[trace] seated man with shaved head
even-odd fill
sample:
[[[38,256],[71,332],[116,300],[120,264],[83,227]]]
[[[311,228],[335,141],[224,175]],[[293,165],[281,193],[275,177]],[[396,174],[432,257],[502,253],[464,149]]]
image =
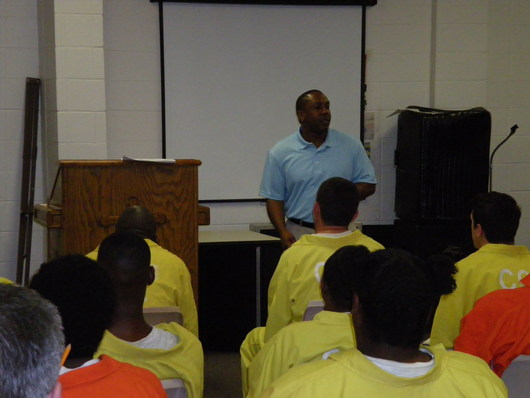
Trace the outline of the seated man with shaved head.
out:
[[[198,336],[198,317],[191,282],[190,274],[184,262],[177,256],[157,244],[156,229],[156,223],[152,214],[144,206],[130,206],[122,213],[116,225],[116,233],[131,233],[145,240],[149,247],[151,255],[151,264],[155,270],[155,279],[152,285],[148,286],[144,304],[145,308],[173,306],[179,306],[183,316],[184,327]],[[99,247],[86,256],[97,261]]]

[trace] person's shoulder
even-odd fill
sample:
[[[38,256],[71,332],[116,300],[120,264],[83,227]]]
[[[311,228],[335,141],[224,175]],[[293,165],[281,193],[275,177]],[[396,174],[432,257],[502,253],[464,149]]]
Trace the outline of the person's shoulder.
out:
[[[446,351],[443,360],[443,366],[447,369],[453,370],[459,374],[472,374],[475,376],[481,376],[489,378],[497,377],[492,371],[483,359],[473,355],[458,351]]]
[[[371,251],[381,250],[385,248],[383,245],[374,239],[363,233],[359,230],[355,230],[352,234],[352,239],[358,242],[359,245],[364,245],[368,249]]]
[[[116,381],[121,380],[128,383],[131,383],[136,386],[140,386],[143,390],[148,389],[153,390],[150,392],[162,392],[164,391],[159,379],[153,372],[145,368],[128,363],[119,361],[107,355],[102,355],[100,359],[109,367],[113,369],[112,372],[113,376]]]
[[[305,396],[305,391],[311,391],[315,385],[319,385],[324,383],[337,373],[337,368],[341,366],[337,362],[329,360],[320,360],[299,365],[291,369],[279,378],[264,392],[263,396],[279,397],[290,396]]]
[[[105,355],[101,357],[105,360],[110,360],[114,362],[116,367],[120,373],[130,375],[134,380],[137,376],[139,379],[154,380],[158,380],[157,376],[154,373],[147,369],[124,362],[119,361],[111,357]]]
[[[295,145],[299,144],[300,139],[299,138],[299,132],[297,131],[295,132],[290,134],[275,143],[270,150],[272,154],[273,153],[277,153],[286,150],[290,150],[293,145]]]
[[[168,264],[175,265],[179,267],[185,267],[185,263],[180,257],[156,243],[146,238],[145,240],[149,247],[151,254],[151,263],[153,264],[164,265]]]
[[[97,261],[99,246],[97,246],[94,250],[86,254],[85,256],[95,261]]]
[[[195,345],[197,344],[202,346],[198,338],[191,332],[181,325],[176,322],[172,322],[168,323],[162,323],[155,326],[158,329],[163,330],[172,334],[176,335],[183,344],[190,344]]]
[[[145,240],[149,247],[151,252],[155,252],[158,254],[162,254],[172,258],[175,258],[181,261],[183,261],[177,255],[163,247],[157,243],[151,240],[146,238]]]

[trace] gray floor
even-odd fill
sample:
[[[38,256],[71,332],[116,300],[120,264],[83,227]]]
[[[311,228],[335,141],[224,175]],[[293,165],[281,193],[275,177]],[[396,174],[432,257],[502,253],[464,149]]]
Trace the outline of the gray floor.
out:
[[[239,352],[221,352],[205,351],[205,367],[204,372],[205,376],[204,383],[204,398],[242,398],[240,357]]]

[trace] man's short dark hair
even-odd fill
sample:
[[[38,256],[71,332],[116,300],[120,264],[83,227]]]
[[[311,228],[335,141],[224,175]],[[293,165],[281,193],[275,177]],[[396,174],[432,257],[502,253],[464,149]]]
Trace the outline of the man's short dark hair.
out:
[[[340,177],[332,177],[322,183],[318,190],[316,200],[319,205],[322,219],[325,224],[329,226],[348,226],[351,221],[358,210],[359,200],[359,194],[356,185],[350,181]]]
[[[30,289],[13,285],[0,284],[0,397],[33,398],[43,398],[48,396],[56,384],[61,364],[61,359],[64,348],[64,338],[61,325],[61,319],[55,306],[43,298],[36,292]]]
[[[100,245],[98,253],[98,263],[105,268],[110,275],[115,286],[121,285],[125,285],[143,277],[145,271],[149,269],[151,257],[149,247],[143,239],[131,233],[113,233],[105,238]]]
[[[63,322],[66,344],[71,344],[72,348],[69,355],[70,359],[92,357],[102,339],[104,332],[110,325],[112,318],[115,302],[115,297],[112,284],[105,270],[94,261],[82,255],[68,255],[41,265],[40,269],[33,277],[29,286],[57,306]]]
[[[504,193],[492,192],[479,194],[473,199],[472,206],[472,212],[474,227],[478,224],[482,226],[487,241],[491,243],[513,243],[517,232],[521,216],[521,210],[513,197]]]
[[[324,94],[319,90],[315,89],[311,89],[303,93],[297,98],[296,103],[296,112],[303,110],[304,107],[307,102],[309,102],[309,96],[316,93]]]
[[[356,278],[354,291],[358,292],[359,300],[362,308],[363,320],[371,340],[376,343],[384,343],[394,346],[410,348],[417,348],[429,333],[435,309],[441,296],[452,292],[456,286],[453,275],[457,272],[453,261],[449,257],[440,255],[432,257],[425,261],[403,250],[393,249],[386,249],[371,253],[368,261],[364,278]]]

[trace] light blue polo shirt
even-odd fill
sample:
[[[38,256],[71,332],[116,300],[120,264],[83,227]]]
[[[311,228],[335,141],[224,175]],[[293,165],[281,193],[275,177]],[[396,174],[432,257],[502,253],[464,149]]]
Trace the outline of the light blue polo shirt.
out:
[[[318,148],[313,144],[304,140],[299,131],[278,142],[269,150],[263,173],[259,194],[263,197],[284,202],[286,217],[299,219],[309,222],[313,222],[312,211],[318,189],[322,182],[332,177],[342,177],[356,183],[362,182],[376,184],[375,172],[363,146],[357,138],[329,128],[325,142]]]

